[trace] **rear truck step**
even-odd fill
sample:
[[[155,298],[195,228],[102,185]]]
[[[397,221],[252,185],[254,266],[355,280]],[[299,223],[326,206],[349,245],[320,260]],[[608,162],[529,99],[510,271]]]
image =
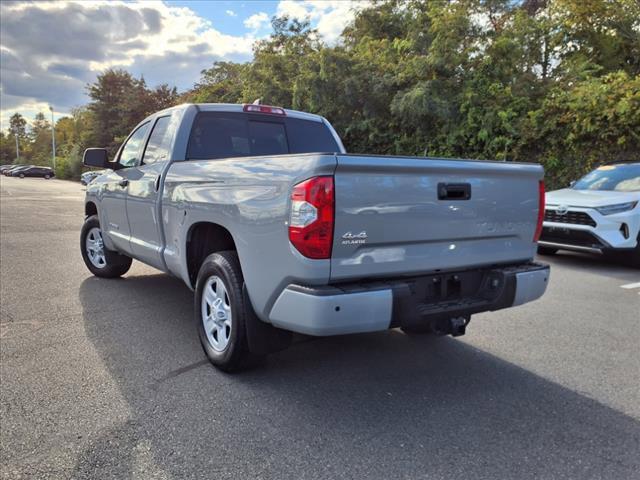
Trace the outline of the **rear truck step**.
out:
[[[317,287],[290,285],[281,292],[268,317],[274,326],[300,333],[321,336],[378,331],[396,327],[415,328],[427,326],[436,333],[458,336],[463,334],[472,314],[516,306],[535,300],[543,295],[547,287],[549,278],[549,266],[537,263],[525,263],[511,266],[481,268],[457,272],[442,272],[406,278],[361,282],[353,282]]]

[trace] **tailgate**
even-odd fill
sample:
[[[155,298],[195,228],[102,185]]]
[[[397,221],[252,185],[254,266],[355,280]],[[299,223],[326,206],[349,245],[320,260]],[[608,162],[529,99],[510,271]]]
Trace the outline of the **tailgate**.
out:
[[[331,280],[407,275],[438,270],[451,270],[475,266],[524,261],[533,258],[536,246],[533,241],[538,213],[538,183],[543,177],[543,169],[538,165],[479,161],[400,157],[338,155],[335,176],[335,228],[331,267]]]

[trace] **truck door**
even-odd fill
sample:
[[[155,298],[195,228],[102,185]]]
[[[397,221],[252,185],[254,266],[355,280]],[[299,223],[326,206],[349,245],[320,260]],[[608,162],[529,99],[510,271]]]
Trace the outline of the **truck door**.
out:
[[[119,151],[117,158],[118,168],[107,175],[101,202],[102,206],[100,222],[103,229],[118,250],[127,254],[131,254],[130,236],[131,236],[126,207],[126,199],[129,182],[136,176],[135,166],[139,161],[144,143],[150,124],[146,122],[136,128],[127,139]]]
[[[163,244],[160,212],[161,186],[162,174],[166,168],[170,159],[171,147],[179,119],[177,115],[159,116],[155,121],[150,134],[140,162],[132,170],[132,174],[129,179],[127,202],[127,213],[131,234],[131,247],[133,256],[150,265],[162,270],[166,270],[162,253]]]

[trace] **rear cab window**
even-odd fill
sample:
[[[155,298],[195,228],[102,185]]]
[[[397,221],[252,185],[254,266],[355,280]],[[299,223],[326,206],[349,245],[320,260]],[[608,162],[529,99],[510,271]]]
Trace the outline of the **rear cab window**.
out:
[[[331,132],[324,123],[296,118],[254,114],[227,112],[198,112],[190,136],[187,152],[187,160],[225,158],[245,156],[262,156],[288,154],[290,153],[339,152],[339,148]]]

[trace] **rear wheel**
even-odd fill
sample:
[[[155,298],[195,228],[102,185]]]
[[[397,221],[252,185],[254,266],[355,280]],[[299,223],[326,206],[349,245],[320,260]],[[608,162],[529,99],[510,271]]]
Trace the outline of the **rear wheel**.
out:
[[[99,277],[110,278],[118,277],[124,274],[129,270],[132,263],[131,258],[114,251],[108,250],[104,245],[99,221],[97,214],[87,218],[82,228],[80,243],[82,256],[86,266],[93,274]]]
[[[557,253],[558,249],[556,248],[538,246],[537,251],[538,254],[543,255],[553,255]]]
[[[247,339],[246,324],[248,314],[242,296],[242,288],[244,281],[236,251],[222,251],[208,256],[200,268],[197,278],[195,296],[195,321],[200,340],[204,351],[211,363],[223,371],[234,372],[253,365],[262,358],[250,352]]]

